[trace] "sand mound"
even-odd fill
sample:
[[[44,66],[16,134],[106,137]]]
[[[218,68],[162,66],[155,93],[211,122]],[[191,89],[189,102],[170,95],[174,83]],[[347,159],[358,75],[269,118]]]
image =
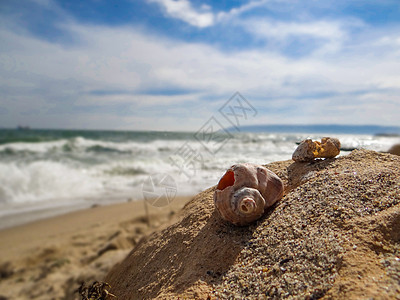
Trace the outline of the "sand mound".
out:
[[[393,145],[388,151],[388,153],[396,155],[399,155],[400,157],[400,144],[395,144],[397,145]]]
[[[110,291],[121,299],[144,299],[155,298],[164,299],[189,298],[270,299],[287,298],[312,299],[325,298],[356,299],[372,297],[378,299],[394,299],[400,292],[400,157],[363,150],[355,150],[348,156],[309,163],[278,162],[267,166],[284,180],[287,187],[286,194],[265,217],[249,227],[236,227],[221,220],[214,210],[212,197],[213,187],[198,195],[186,205],[178,221],[169,227],[154,233],[141,241],[122,263],[115,266],[104,280],[113,285]]]

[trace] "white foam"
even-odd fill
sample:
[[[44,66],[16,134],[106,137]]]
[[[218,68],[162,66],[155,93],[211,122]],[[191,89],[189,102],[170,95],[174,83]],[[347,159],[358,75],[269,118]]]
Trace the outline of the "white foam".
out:
[[[49,151],[53,149],[61,148],[66,142],[67,144],[67,140],[59,140],[57,141],[53,141],[37,143],[17,142],[0,145],[0,151],[5,151],[3,150],[9,149],[15,151],[24,151],[40,153],[44,153]]]
[[[89,174],[88,170],[73,168],[67,165],[57,162],[47,161],[37,161],[24,164],[15,162],[11,163],[0,163],[0,202],[3,203],[17,202],[15,203],[42,201],[50,199],[82,197],[96,194],[102,189],[102,185]]]
[[[116,142],[112,141],[87,139],[82,137],[37,143],[11,143],[0,146],[0,151],[7,149],[22,151],[22,155],[4,155],[0,164],[0,204],[26,204],[70,203],[96,198],[100,199],[116,197],[122,199],[125,195],[137,199],[142,198],[142,183],[150,174],[167,173],[175,178],[178,188],[177,193],[181,195],[193,194],[215,184],[225,170],[235,163],[250,162],[261,164],[290,159],[297,143],[306,138],[319,140],[322,135],[292,134],[284,135],[259,133],[243,134],[233,136],[215,155],[208,153],[203,144],[196,140],[156,140],[147,142],[133,141]],[[363,148],[381,151],[385,151],[392,145],[399,142],[398,138],[361,135],[337,135],[345,148]],[[203,165],[197,165],[192,177],[185,176],[178,167],[172,164],[170,157],[177,156],[186,145],[203,156]],[[97,146],[106,148],[102,153],[102,149],[92,148]],[[117,150],[115,153],[107,149]]]

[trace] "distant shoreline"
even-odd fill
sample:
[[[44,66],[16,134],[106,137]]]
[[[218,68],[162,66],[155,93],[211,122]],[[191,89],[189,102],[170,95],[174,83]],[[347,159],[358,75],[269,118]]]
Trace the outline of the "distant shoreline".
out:
[[[400,126],[396,126],[370,125],[366,124],[362,125],[340,124],[261,124],[256,125],[252,125],[226,128],[229,132],[247,132],[280,133],[313,133],[350,134],[368,134],[380,136],[400,136]],[[59,128],[36,128],[28,126],[17,126],[19,127],[7,128],[0,128],[0,131],[24,131],[61,132],[106,132],[111,133],[115,132],[138,133],[156,133],[160,134],[177,133],[193,133],[198,131],[196,130],[191,131],[187,130],[178,131],[174,130],[146,130],[124,129],[99,129]]]
[[[284,133],[312,133],[316,134],[320,133],[327,134],[368,134],[378,136],[400,136],[400,127],[396,126],[365,125],[341,125],[337,124],[323,125],[318,124],[314,125],[311,124],[307,125],[284,125],[255,125],[243,126],[239,127],[239,132],[261,132]],[[229,131],[238,131],[234,128],[230,128]]]

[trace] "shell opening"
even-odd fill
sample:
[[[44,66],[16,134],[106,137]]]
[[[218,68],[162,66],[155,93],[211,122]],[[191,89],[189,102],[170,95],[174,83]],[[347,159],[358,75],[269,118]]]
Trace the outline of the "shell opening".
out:
[[[225,174],[220,180],[217,186],[218,191],[219,190],[222,190],[230,186],[233,186],[235,181],[234,174],[235,173],[231,170],[228,170]]]
[[[249,214],[253,212],[255,210],[255,206],[256,204],[254,200],[255,199],[247,198],[243,198],[240,204],[240,211],[245,214]]]

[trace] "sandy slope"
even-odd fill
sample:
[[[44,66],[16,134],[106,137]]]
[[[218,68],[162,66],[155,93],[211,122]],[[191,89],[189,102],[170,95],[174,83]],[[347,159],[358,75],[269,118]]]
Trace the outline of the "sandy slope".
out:
[[[221,220],[214,210],[212,197],[213,187],[198,195],[186,205],[177,222],[167,228],[155,232],[141,241],[123,262],[115,266],[105,279],[112,285],[111,291],[121,299],[195,299],[280,299],[284,298],[293,299],[395,299],[400,297],[400,157],[389,154],[380,154],[372,151],[356,150],[347,156],[308,163],[278,162],[267,166],[284,180],[286,185],[286,196],[259,221],[248,227],[236,227]]]

